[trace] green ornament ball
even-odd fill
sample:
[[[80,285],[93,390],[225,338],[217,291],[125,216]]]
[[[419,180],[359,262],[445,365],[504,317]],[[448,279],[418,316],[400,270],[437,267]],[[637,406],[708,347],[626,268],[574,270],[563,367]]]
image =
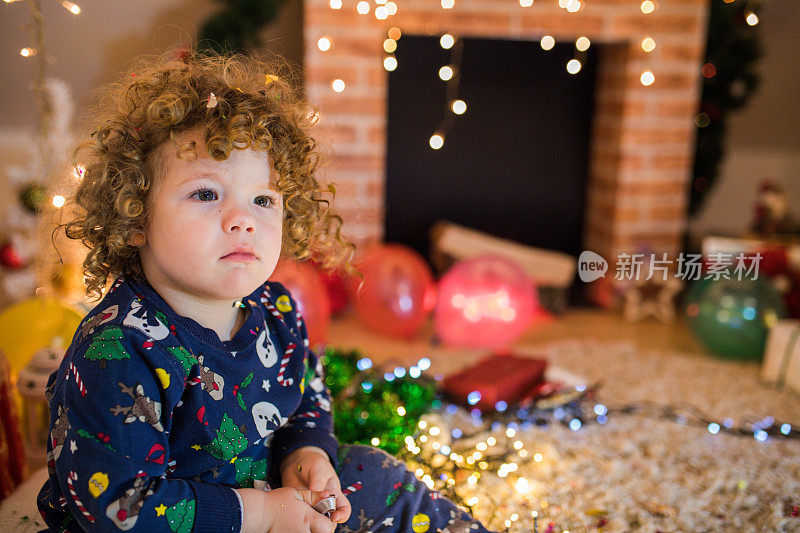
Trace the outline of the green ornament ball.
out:
[[[703,279],[692,285],[687,293],[684,308],[688,323],[692,332],[704,347],[715,354],[728,358],[747,360],[757,360],[762,358],[769,329],[781,318],[787,315],[780,295],[770,283],[763,279]]]
[[[30,184],[22,188],[19,193],[19,200],[24,208],[31,214],[37,214],[41,213],[44,207],[46,199],[46,189],[40,185]]]

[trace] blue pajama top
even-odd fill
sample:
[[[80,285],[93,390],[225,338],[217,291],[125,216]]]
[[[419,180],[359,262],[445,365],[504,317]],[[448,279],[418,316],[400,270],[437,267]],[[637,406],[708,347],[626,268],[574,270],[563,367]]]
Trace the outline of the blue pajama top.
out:
[[[245,323],[231,340],[222,342],[214,331],[174,312],[149,284],[121,279],[81,323],[57,372],[51,375],[46,390],[51,416],[48,446],[49,477],[38,496],[38,506],[50,529],[113,531],[239,531],[242,517],[241,502],[233,488],[254,486],[254,480],[279,479],[278,468],[286,454],[308,444],[324,449],[335,464],[337,442],[332,432],[330,397],[323,382],[321,361],[308,347],[307,332],[295,302],[280,283],[267,282],[242,301],[249,313]]]

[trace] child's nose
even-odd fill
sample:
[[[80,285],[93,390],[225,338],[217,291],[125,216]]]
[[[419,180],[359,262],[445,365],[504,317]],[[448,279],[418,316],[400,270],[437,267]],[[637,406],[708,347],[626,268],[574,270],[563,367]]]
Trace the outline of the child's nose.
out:
[[[246,210],[239,207],[229,207],[223,219],[223,228],[226,232],[243,231],[249,233],[255,232],[255,226],[253,218]]]

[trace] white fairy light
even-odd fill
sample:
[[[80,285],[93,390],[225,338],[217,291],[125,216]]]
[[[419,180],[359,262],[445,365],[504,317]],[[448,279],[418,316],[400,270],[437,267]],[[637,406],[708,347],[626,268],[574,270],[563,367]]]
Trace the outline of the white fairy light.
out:
[[[332,43],[329,37],[322,37],[317,41],[317,46],[320,51],[326,51],[330,50]]]
[[[453,68],[448,65],[439,68],[439,76],[441,80],[446,81],[450,80],[453,76],[454,73]]]
[[[655,40],[651,37],[648,36],[642,40],[641,45],[642,50],[646,52],[650,52],[654,50],[656,46]]]
[[[645,71],[640,75],[640,80],[643,86],[649,86],[653,84],[655,80],[655,78],[654,74],[650,71]]]
[[[451,105],[451,109],[455,114],[460,115],[464,114],[467,108],[466,103],[462,100],[454,100]]]
[[[337,10],[342,8],[342,0],[330,0],[329,4],[331,8]]]
[[[571,74],[577,74],[581,70],[582,66],[581,62],[576,59],[572,59],[567,63],[566,70]]]
[[[390,72],[395,70],[397,67],[397,63],[398,65],[396,58],[393,56],[387,56],[384,60],[383,65],[385,70]]]
[[[429,141],[429,145],[435,150],[441,149],[444,143],[444,138],[440,133],[436,133],[430,137]]]
[[[370,7],[369,3],[365,1],[359,1],[356,7],[358,13],[363,15],[369,13]]]
[[[336,79],[331,82],[331,86],[334,91],[338,93],[344,92],[346,85],[343,79]]]
[[[550,50],[554,47],[555,43],[555,39],[551,36],[550,35],[546,35],[541,38],[540,42],[540,46],[541,46],[543,50]]]
[[[455,38],[451,35],[445,32],[440,38],[440,46],[444,49],[449,49],[453,46],[455,42]]]
[[[580,36],[576,41],[575,45],[577,50],[582,51],[586,51],[590,46],[590,41],[587,37],[583,36]]]

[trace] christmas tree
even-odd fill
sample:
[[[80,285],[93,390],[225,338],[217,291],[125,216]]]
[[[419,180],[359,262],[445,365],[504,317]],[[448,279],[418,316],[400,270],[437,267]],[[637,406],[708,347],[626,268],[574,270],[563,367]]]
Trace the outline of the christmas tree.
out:
[[[86,352],[85,357],[91,360],[101,360],[101,368],[105,368],[105,360],[113,360],[130,359],[129,355],[120,341],[124,338],[121,328],[112,326],[102,331],[100,335],[93,338],[92,342]]]
[[[219,459],[229,461],[235,457],[246,448],[248,442],[244,435],[229,416],[225,414],[215,438],[211,443],[201,446],[206,452]]]
[[[182,499],[174,505],[166,509],[164,513],[171,531],[177,533],[191,533],[195,514],[195,500],[190,500]]]

